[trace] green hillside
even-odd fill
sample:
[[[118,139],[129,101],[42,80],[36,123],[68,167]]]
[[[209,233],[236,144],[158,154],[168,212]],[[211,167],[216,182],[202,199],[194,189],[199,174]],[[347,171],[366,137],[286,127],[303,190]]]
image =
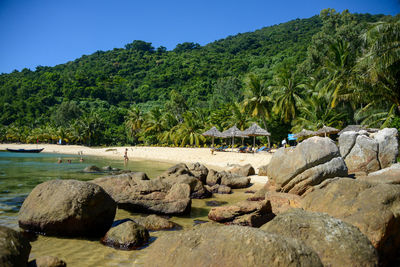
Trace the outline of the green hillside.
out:
[[[304,85],[305,79],[313,75],[320,80],[327,71],[322,68],[328,54],[329,44],[341,39],[347,47],[348,63],[354,65],[362,52],[360,46],[362,40],[360,36],[370,28],[372,23],[380,20],[396,21],[392,18],[380,15],[337,13],[332,10],[324,10],[321,15],[305,19],[299,19],[255,31],[228,37],[203,46],[193,43],[178,44],[174,50],[168,51],[163,47],[154,48],[151,44],[144,41],[134,41],[123,48],[117,48],[110,51],[98,51],[70,62],[52,67],[38,66],[34,72],[28,69],[0,75],[0,132],[1,140],[14,141],[19,140],[27,142],[38,139],[50,142],[61,138],[68,142],[91,144],[157,143],[164,144],[203,143],[197,133],[212,124],[218,124],[222,131],[227,121],[239,120],[234,116],[240,116],[248,118],[242,125],[248,125],[251,120],[261,122],[267,120],[271,129],[280,132],[275,135],[277,140],[293,127],[293,118],[284,118],[276,105],[260,116],[246,116],[246,93],[250,72],[267,88],[263,92],[274,104],[274,87],[284,75],[296,77]],[[194,125],[185,125],[194,132],[179,134],[179,128],[191,121]],[[354,108],[346,118],[340,117],[344,121],[354,121]],[[132,116],[142,116],[139,125],[133,126]],[[307,97],[305,86],[300,86],[303,92],[301,97],[304,101]],[[150,120],[155,120],[159,125],[152,128]],[[294,108],[300,112],[300,101]],[[350,109],[342,103],[341,108]],[[189,139],[183,141],[185,134]]]

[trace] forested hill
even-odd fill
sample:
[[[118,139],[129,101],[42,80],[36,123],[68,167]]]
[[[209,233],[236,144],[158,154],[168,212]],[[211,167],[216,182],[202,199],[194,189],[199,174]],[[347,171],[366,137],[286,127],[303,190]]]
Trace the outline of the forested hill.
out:
[[[242,101],[243,79],[248,73],[255,73],[265,80],[271,79],[276,70],[284,66],[291,72],[310,55],[309,46],[314,36],[321,31],[323,21],[319,15],[306,19],[299,19],[250,32],[228,37],[203,46],[191,42],[179,44],[171,52],[162,47],[154,48],[151,43],[136,40],[122,48],[116,48],[110,51],[97,51],[90,55],[85,55],[73,61],[53,67],[38,66],[34,72],[28,69],[0,75],[0,124],[4,126],[10,125],[40,127],[44,125],[67,126],[80,116],[95,112],[113,128],[123,124],[127,109],[134,105],[145,112],[155,107],[164,107],[168,101],[177,101],[181,96],[183,109],[204,108],[206,113],[223,105]],[[351,22],[361,29],[369,22],[377,22],[383,15],[354,14]],[[65,107],[64,103],[73,103],[67,107],[68,115],[59,114]]]

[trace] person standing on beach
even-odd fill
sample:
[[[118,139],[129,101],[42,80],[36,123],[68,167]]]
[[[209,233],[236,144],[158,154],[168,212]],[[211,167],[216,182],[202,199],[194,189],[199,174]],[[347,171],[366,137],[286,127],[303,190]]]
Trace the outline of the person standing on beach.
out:
[[[128,148],[126,148],[124,155],[124,159],[125,165],[127,163],[129,159],[128,156]]]

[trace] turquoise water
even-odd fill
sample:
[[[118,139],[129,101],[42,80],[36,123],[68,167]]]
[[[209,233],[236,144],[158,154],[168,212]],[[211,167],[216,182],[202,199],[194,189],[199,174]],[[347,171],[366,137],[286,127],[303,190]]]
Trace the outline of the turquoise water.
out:
[[[116,160],[97,157],[84,156],[84,162],[79,162],[80,156],[45,153],[32,154],[4,152],[0,152],[0,224],[10,226],[16,229],[16,216],[24,200],[32,189],[37,185],[48,180],[57,179],[66,179],[91,180],[107,174],[101,173],[84,173],[83,170],[86,166],[95,165],[99,167],[108,166],[121,169],[128,169],[134,171],[144,171],[151,177],[155,177],[172,165],[168,163],[164,163],[147,161],[129,161],[125,167],[123,160]],[[63,163],[56,163],[60,157]],[[71,163],[67,162],[71,159]]]

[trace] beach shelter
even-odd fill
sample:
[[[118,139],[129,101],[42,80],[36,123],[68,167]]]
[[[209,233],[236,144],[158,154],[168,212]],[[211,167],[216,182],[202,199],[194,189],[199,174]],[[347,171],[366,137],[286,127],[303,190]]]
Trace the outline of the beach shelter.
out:
[[[258,136],[270,136],[271,134],[266,130],[260,127],[257,123],[253,123],[252,126],[251,126],[242,132],[243,135],[249,136],[253,136],[253,147],[255,147],[255,137]]]
[[[300,132],[295,134],[294,136],[297,138],[301,138],[309,136],[312,136],[316,135],[316,132],[304,129],[303,128]]]
[[[327,134],[335,134],[339,132],[340,130],[335,128],[326,126],[324,125],[321,129],[317,130],[316,133],[318,135],[324,135],[326,137]]]
[[[222,131],[222,136],[225,137],[232,137],[232,149],[233,151],[234,142],[234,138],[237,137],[245,137],[245,136],[242,131],[239,130],[236,126],[236,125],[232,127],[223,132]]]
[[[203,136],[207,136],[212,137],[212,148],[214,148],[214,138],[217,137],[222,137],[222,133],[215,127],[212,127],[211,129],[207,131],[202,134]]]

